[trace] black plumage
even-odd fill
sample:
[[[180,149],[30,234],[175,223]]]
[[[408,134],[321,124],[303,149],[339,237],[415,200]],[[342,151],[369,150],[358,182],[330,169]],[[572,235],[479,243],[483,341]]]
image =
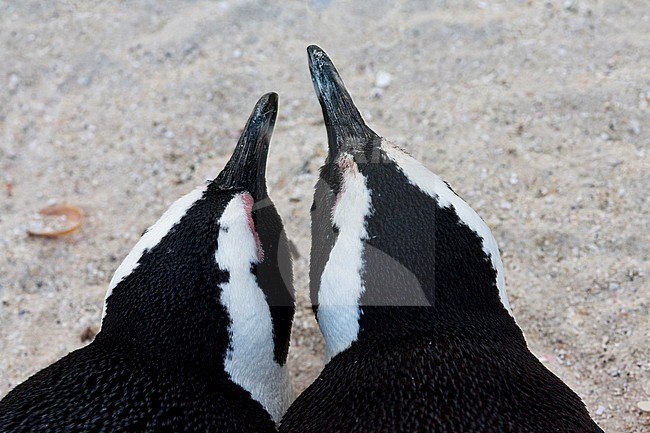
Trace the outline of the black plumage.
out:
[[[386,328],[392,328],[388,333],[361,336],[349,349],[334,357],[316,380],[293,404],[283,419],[280,432],[331,432],[362,433],[377,432],[498,433],[603,432],[590,419],[580,399],[520,344],[510,344],[517,339],[502,335],[484,335],[481,329],[492,328],[489,315],[475,318],[472,329],[467,326],[432,327],[424,333],[403,328],[401,333],[395,330],[392,318],[404,313],[405,308],[392,307],[393,311],[384,315]]]

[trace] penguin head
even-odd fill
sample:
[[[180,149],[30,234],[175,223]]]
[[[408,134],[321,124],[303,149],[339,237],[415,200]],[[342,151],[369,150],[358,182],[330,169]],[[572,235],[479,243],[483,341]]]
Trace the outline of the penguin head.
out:
[[[181,370],[199,374],[205,381],[228,379],[242,386],[277,419],[289,403],[290,393],[285,365],[294,310],[291,261],[286,237],[281,220],[267,192],[265,176],[268,149],[277,113],[277,95],[269,92],[258,101],[243,131],[232,156],[218,177],[174,202],[157,222],[149,228],[115,272],[106,297],[101,331],[96,341],[118,340],[120,344],[132,345],[139,358],[156,363],[157,369]]]
[[[308,51],[309,65],[314,87],[322,109],[328,136],[328,154],[316,186],[312,211],[312,246],[310,276],[310,291],[320,328],[325,338],[327,359],[346,349],[359,339],[373,337],[394,338],[444,327],[465,327],[478,316],[487,316],[495,323],[502,321],[510,327],[513,323],[503,281],[503,268],[496,242],[486,224],[446,183],[406,153],[387,142],[368,127],[355,106],[330,58],[318,46],[309,46]]]

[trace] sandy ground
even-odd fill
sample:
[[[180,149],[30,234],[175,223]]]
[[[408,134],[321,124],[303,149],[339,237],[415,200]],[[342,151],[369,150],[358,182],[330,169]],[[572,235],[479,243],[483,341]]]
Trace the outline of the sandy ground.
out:
[[[645,1],[530,1],[498,2],[421,0],[347,2],[322,0],[277,2],[273,6],[251,1],[190,2],[0,1],[0,183],[0,339],[0,397],[35,372],[74,349],[82,346],[99,326],[104,293],[112,273],[142,233],[173,200],[220,172],[257,97],[270,90],[281,94],[281,109],[269,159],[271,193],[300,255],[295,261],[295,284],[300,294],[289,361],[298,391],[308,385],[322,368],[322,341],[306,301],[309,246],[309,209],[318,166],[323,160],[326,138],[319,108],[309,80],[305,47],[317,42],[333,57],[365,117],[376,131],[405,148],[448,181],[490,224],[503,252],[508,291],[518,321],[536,355],[583,397],[592,415],[609,432],[648,432],[650,416],[636,405],[650,399],[649,248],[650,214],[650,12]],[[67,237],[52,240],[27,237],[26,230],[35,212],[50,203],[72,203],[86,211],[82,229]]]

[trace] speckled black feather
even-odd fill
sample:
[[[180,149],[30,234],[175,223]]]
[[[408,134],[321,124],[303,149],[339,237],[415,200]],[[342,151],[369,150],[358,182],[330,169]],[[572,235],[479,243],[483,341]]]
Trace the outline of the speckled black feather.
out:
[[[380,432],[483,433],[603,433],[590,419],[579,398],[556,377],[548,372],[529,351],[515,349],[495,335],[483,335],[483,328],[490,328],[491,316],[477,317],[472,328],[440,327],[433,333],[406,332],[401,335],[365,337],[331,360],[317,379],[292,405],[282,421],[280,432],[376,433]],[[386,323],[388,329],[393,323]]]
[[[277,95],[269,94],[261,98],[233,155],[238,164],[228,163],[225,175],[220,175],[188,210],[177,225],[154,247],[144,253],[136,269],[121,281],[108,299],[107,312],[101,331],[90,345],[73,352],[16,387],[0,403],[0,432],[276,432],[274,422],[261,404],[251,398],[250,393],[231,381],[224,369],[224,359],[229,343],[228,329],[230,319],[224,306],[220,303],[221,285],[229,280],[229,273],[218,268],[215,257],[219,242],[219,220],[226,206],[236,193],[247,191],[256,198],[252,214],[266,258],[252,269],[271,306],[276,359],[282,366],[286,361],[293,312],[291,266],[287,241],[280,218],[268,196],[258,160],[265,160],[277,108]]]
[[[276,430],[270,417],[260,404],[252,400],[249,393],[226,378],[216,370],[210,370],[211,365],[200,368],[189,366],[177,369],[170,368],[168,364],[173,355],[165,353],[159,363],[143,355],[143,350],[137,341],[111,338],[100,334],[92,344],[74,352],[33,376],[8,394],[0,403],[0,431],[4,433],[87,432],[135,433],[192,432],[272,432]],[[182,360],[176,360],[179,366],[184,365]]]
[[[590,418],[582,400],[559,379],[546,369],[528,349],[521,331],[499,299],[495,270],[489,256],[483,251],[481,238],[460,220],[454,207],[445,207],[413,185],[383,151],[377,138],[366,132],[349,140],[359,130],[360,118],[356,108],[350,113],[352,128],[340,137],[330,137],[329,154],[316,187],[312,212],[311,297],[316,304],[322,274],[337,236],[330,217],[337,195],[341,190],[341,169],[336,162],[342,151],[353,156],[356,168],[365,178],[372,202],[372,211],[366,218],[367,237],[363,249],[364,272],[362,278],[365,289],[360,300],[359,334],[350,347],[332,358],[316,380],[292,405],[281,423],[280,431],[290,433],[333,432],[546,433],[594,433],[602,431]],[[347,128],[346,108],[354,105],[333,66],[326,66],[315,74],[313,65],[328,65],[332,63],[321,49],[311,46],[308,51],[311,61],[312,77],[324,111],[338,109],[338,113],[324,113],[326,119],[338,119],[339,125],[328,128],[328,135]],[[347,102],[335,105],[323,104],[323,97],[334,93]]]

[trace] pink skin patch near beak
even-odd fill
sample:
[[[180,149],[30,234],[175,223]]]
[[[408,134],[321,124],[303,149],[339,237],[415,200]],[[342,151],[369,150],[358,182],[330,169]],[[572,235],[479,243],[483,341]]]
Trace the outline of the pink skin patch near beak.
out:
[[[335,211],[339,204],[340,199],[345,191],[345,173],[349,170],[353,168],[354,162],[351,156],[347,155],[343,155],[338,159],[337,163],[344,179],[341,185],[341,188],[336,197],[334,205],[331,211],[331,218],[333,221]]]
[[[255,226],[252,216],[252,209],[254,204],[254,200],[250,193],[242,193],[242,200],[246,213],[248,221],[249,228],[255,239],[256,245],[258,263],[263,261],[264,257],[264,252],[257,232]]]

